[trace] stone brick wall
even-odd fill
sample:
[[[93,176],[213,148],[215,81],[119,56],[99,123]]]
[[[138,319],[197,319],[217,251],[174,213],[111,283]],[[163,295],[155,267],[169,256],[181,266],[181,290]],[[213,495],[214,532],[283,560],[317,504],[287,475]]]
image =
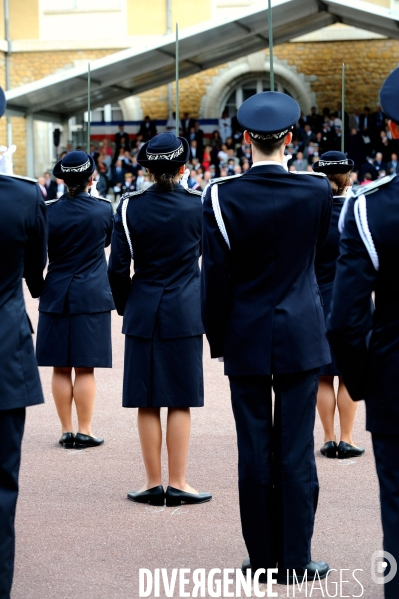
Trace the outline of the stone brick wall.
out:
[[[300,43],[288,43],[279,45],[275,49],[275,54],[278,58],[287,60],[290,65],[296,65],[298,72],[302,72],[306,75],[316,75],[318,79],[310,84],[316,95],[319,110],[326,106],[335,109],[336,102],[340,100],[342,63],[346,64],[345,91],[345,109],[350,112],[357,108],[361,110],[367,103],[373,111],[378,101],[378,94],[382,83],[391,71],[399,65],[399,41],[388,39],[386,40],[370,40],[339,42]]]
[[[378,93],[384,79],[399,63],[399,40],[369,40],[338,42],[286,43],[274,47],[274,54],[278,59],[287,61],[289,65],[295,65],[298,72],[316,79],[310,83],[312,89],[316,94],[317,107],[320,111],[326,106],[335,109],[337,103],[341,98],[341,84],[342,62],[346,64],[345,93],[345,108],[349,113],[356,108],[361,110],[367,103],[373,111],[378,101]],[[211,81],[226,65],[222,65],[180,80],[179,85],[179,93],[180,115],[187,110],[194,118],[198,116],[202,97]],[[167,86],[162,86],[153,90],[140,94],[144,114],[148,114],[153,118],[166,119],[168,98]],[[173,83],[173,108],[175,104],[175,87]],[[265,51],[266,59],[269,51]]]
[[[17,87],[45,77],[52,74],[75,67],[75,61],[91,61],[108,55],[114,53],[114,50],[77,50],[69,51],[47,52],[20,52],[11,54],[10,61],[10,84],[11,88]]]

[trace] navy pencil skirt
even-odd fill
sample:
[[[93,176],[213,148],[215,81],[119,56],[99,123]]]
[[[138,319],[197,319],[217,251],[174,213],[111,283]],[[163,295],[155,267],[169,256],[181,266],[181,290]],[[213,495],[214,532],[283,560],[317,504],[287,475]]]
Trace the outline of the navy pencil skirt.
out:
[[[40,312],[38,325],[36,351],[36,355],[39,366],[95,368],[112,368],[111,324],[111,312],[76,314],[60,314]]]
[[[203,350],[203,335],[190,337],[167,339],[160,339],[159,328],[156,323],[152,339],[145,339],[126,335],[125,340],[124,372],[123,387],[123,407],[131,408],[136,407],[173,407],[177,408],[202,407],[204,403],[203,370],[202,362]]]

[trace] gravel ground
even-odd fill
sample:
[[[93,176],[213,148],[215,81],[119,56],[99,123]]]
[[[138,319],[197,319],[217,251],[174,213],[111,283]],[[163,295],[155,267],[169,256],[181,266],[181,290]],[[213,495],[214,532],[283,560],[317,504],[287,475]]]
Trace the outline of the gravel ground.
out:
[[[189,457],[188,482],[202,491],[211,491],[215,498],[208,504],[170,509],[134,504],[126,499],[126,493],[141,487],[145,479],[135,422],[136,411],[121,408],[123,349],[120,318],[113,312],[113,370],[97,370],[98,391],[93,431],[106,439],[102,447],[81,451],[65,450],[59,446],[60,427],[51,395],[50,380],[51,368],[41,368],[46,404],[28,409],[20,479],[20,495],[17,512],[16,566],[12,599],[69,599],[73,596],[88,599],[135,599],[139,597],[139,568],[165,568],[170,579],[173,568],[205,569],[207,575],[212,568],[239,568],[246,552],[240,529],[237,486],[237,455],[234,423],[230,407],[228,381],[223,374],[223,365],[210,359],[206,341],[204,346],[205,408],[192,410],[192,433]],[[377,482],[370,436],[364,429],[364,406],[361,401],[356,422],[355,441],[366,447],[366,454],[358,459],[341,461],[324,459],[318,450],[323,441],[321,424],[317,419],[315,431],[316,455],[321,491],[313,541],[313,558],[325,560],[338,571],[332,573],[328,585],[308,585],[307,591],[278,586],[272,588],[281,597],[363,597],[367,599],[383,599],[382,586],[375,584],[371,577],[371,555],[382,546]],[[27,297],[27,308],[33,322],[37,322],[37,301]],[[173,597],[190,596],[180,593],[177,582]],[[162,584],[159,598],[167,597]],[[354,569],[360,569],[355,575],[363,587],[353,579]],[[191,582],[184,590],[193,589]],[[164,467],[164,483],[168,477]],[[227,593],[214,596],[234,596]],[[149,597],[158,596],[154,590]],[[233,592],[234,584],[227,590]]]

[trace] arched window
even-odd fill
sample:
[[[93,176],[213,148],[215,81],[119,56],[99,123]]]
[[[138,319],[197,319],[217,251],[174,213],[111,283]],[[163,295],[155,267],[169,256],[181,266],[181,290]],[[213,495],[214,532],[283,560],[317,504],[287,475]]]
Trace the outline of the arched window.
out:
[[[235,87],[233,89],[226,92],[228,94],[224,102],[224,109],[228,111],[229,117],[234,116],[236,110],[240,107],[243,102],[253,95],[265,91],[270,91],[270,81],[269,77],[262,75],[254,78],[254,74],[252,72],[251,76],[240,80],[239,84],[236,83]],[[274,91],[282,92],[291,95],[289,90],[285,88],[283,83],[280,81],[275,79]]]

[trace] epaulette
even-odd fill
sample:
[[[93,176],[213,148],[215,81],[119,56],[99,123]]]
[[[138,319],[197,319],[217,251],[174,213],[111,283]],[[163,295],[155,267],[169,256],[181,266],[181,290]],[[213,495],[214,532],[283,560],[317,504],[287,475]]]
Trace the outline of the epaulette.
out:
[[[356,190],[352,190],[352,197],[358,198],[362,195],[366,196],[375,192],[382,186],[388,183],[394,179],[398,175],[394,174],[386,176],[380,179],[378,179],[366,185],[360,186]]]
[[[45,200],[46,207],[47,206],[48,206],[55,203],[56,202],[61,198],[54,198],[56,199],[49,200]]]
[[[290,173],[295,174],[299,174],[304,175],[302,174],[309,175],[313,175],[321,177],[325,177],[327,176],[326,174],[321,172],[307,171],[289,171]]]
[[[202,189],[201,191],[194,189],[190,188],[186,187],[188,188],[184,188],[187,193],[188,191],[188,193],[200,196],[202,196]]]
[[[99,200],[102,200],[108,202],[108,203],[112,203],[113,201],[114,200],[101,196],[93,196],[91,197],[95,197]]]
[[[23,176],[15,175],[14,174],[12,175],[1,173],[0,174],[0,175],[17,179],[22,180],[33,183],[37,183],[37,180],[32,178]]]
[[[134,196],[139,195],[145,192],[147,190],[145,189],[140,189],[142,190],[138,190],[131,192],[127,192],[121,196],[120,200],[122,201],[123,200],[127,198],[130,198]]]
[[[242,177],[243,173],[238,174],[229,176],[216,178],[214,179],[210,179],[209,183],[212,185],[216,183],[218,184],[228,182],[226,181],[232,180],[236,178]]]

